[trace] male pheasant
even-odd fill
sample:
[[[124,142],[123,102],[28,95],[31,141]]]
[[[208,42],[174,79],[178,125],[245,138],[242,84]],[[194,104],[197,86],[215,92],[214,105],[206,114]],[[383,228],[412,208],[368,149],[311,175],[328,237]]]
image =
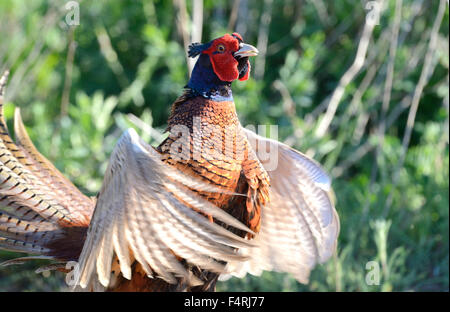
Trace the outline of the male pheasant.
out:
[[[25,130],[18,109],[15,115],[15,144],[11,139],[4,121],[2,100],[7,74],[0,81],[0,248],[33,254],[37,256],[9,260],[8,264],[38,258],[60,261],[48,267],[63,269],[68,261],[76,263],[68,276],[69,283],[80,290],[137,291],[213,291],[220,275],[243,276],[247,273],[260,274],[264,269],[291,273],[299,282],[307,283],[310,271],[316,264],[326,261],[334,252],[339,231],[339,220],[330,196],[330,179],[317,163],[282,143],[259,136],[241,126],[236,113],[231,88],[233,80],[248,80],[250,71],[249,57],[257,55],[257,49],[245,43],[238,33],[224,35],[205,44],[193,43],[188,52],[190,57],[199,56],[183,95],[173,103],[167,129],[169,136],[156,149],[143,142],[133,130],[128,130],[120,139],[112,154],[98,198],[87,198],[43,156],[34,147]]]

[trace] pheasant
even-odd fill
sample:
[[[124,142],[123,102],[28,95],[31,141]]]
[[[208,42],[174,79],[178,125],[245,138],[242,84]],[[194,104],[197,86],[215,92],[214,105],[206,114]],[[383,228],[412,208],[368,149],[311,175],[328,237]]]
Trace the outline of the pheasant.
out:
[[[74,289],[97,291],[214,291],[218,277],[236,276],[241,277],[248,273],[258,275],[265,270],[291,273],[300,283],[308,283],[310,271],[319,263],[325,262],[335,251],[339,229],[339,219],[332,200],[331,180],[316,161],[282,143],[258,135],[242,127],[236,113],[231,87],[233,80],[248,80],[251,68],[249,58],[258,54],[257,48],[245,43],[238,33],[228,34],[204,44],[196,43],[189,45],[188,56],[198,58],[183,94],[173,103],[167,127],[168,137],[156,148],[144,143],[133,129],[129,129],[122,135],[112,153],[102,186],[95,199],[85,196],[48,161],[33,145],[22,122],[19,109],[14,112],[15,142],[10,137],[3,115],[3,96],[7,75],[0,80],[0,248],[35,255],[7,261],[7,265],[39,258],[55,260],[48,268],[65,271]]]

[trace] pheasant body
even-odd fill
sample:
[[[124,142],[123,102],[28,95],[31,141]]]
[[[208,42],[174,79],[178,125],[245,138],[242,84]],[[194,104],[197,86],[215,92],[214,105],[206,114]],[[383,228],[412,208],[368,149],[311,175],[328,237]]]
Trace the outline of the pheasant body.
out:
[[[185,100],[181,103],[176,103],[169,121],[169,137],[157,148],[163,155],[164,161],[193,176],[198,176],[207,182],[233,193],[236,189],[242,167],[242,159],[238,159],[238,154],[244,155],[246,147],[242,141],[237,141],[237,131],[239,124],[234,107],[234,103],[226,101],[222,102],[216,102],[200,97],[196,97]],[[224,207],[233,195],[224,193],[208,193],[202,195],[220,207]],[[178,154],[172,152],[178,147],[180,138],[176,130],[181,128],[189,131],[183,133],[189,135],[187,143],[184,147],[183,159],[178,159]],[[224,144],[227,136],[231,144]]]
[[[162,161],[193,177],[199,178],[206,183],[219,187],[224,192],[204,192],[191,189],[196,193],[242,222],[255,232],[259,232],[261,207],[268,201],[269,178],[257,159],[251,152],[247,139],[242,131],[233,100],[230,82],[220,80],[215,73],[209,57],[203,53],[196,64],[185,93],[173,103],[167,129],[169,136],[158,146],[157,151],[161,153]],[[180,290],[200,291],[214,290],[218,274],[194,268],[193,272],[204,284],[200,286],[190,287],[180,280],[176,287],[158,280],[145,282],[147,289]],[[145,278],[145,273],[138,265],[135,270],[140,277],[133,279],[129,282],[122,280],[118,289],[135,289],[137,279],[140,285]],[[246,232],[230,227],[206,215],[211,222],[216,222],[242,237],[247,236]],[[243,68],[249,62],[245,60],[242,64]],[[241,76],[249,75],[245,72]]]
[[[257,162],[249,159],[251,154],[247,140],[240,130],[240,124],[236,113],[234,101],[216,101],[200,96],[191,95],[187,92],[173,104],[168,124],[169,137],[160,144],[157,149],[162,154],[162,160],[168,164],[191,176],[201,179],[224,190],[222,193],[192,190],[204,198],[245,224],[254,232],[258,232],[260,223],[260,206],[268,200],[268,195],[269,178],[262,167],[253,165]],[[175,286],[159,280],[149,280],[145,277],[145,273],[137,264],[134,274],[139,276],[129,281],[122,280],[117,288],[119,290],[142,288],[143,283],[147,289],[156,290],[182,290],[197,291],[214,290],[219,274],[209,272],[197,269],[193,271],[205,284],[191,288],[181,281]],[[247,194],[256,192],[261,201],[250,200],[247,204],[247,198],[254,199],[254,196],[247,197]],[[227,229],[241,236],[246,236],[245,232],[232,228]],[[208,216],[211,222],[217,221]],[[179,134],[186,135],[185,140]],[[253,177],[257,182],[246,177]],[[248,186],[251,182],[254,189]]]

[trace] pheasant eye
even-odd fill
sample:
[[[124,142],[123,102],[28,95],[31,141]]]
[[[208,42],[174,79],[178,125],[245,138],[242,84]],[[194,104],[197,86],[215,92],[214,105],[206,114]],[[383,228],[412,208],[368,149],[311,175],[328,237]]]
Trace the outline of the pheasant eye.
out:
[[[225,46],[221,44],[220,43],[217,47],[217,51],[220,53],[226,52],[225,51]]]

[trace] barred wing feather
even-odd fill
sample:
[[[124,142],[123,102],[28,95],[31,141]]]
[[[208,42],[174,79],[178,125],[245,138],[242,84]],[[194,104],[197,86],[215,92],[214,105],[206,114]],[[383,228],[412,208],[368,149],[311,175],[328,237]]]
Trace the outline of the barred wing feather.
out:
[[[79,262],[79,274],[77,284],[84,288],[98,281],[106,288],[110,282],[111,262],[114,255],[118,258],[122,274],[127,280],[131,278],[131,264],[134,260],[138,261],[148,276],[157,276],[170,283],[176,283],[176,277],[184,277],[192,286],[198,282],[180,263],[174,255],[184,258],[188,263],[216,272],[222,272],[226,261],[243,261],[247,257],[236,253],[236,248],[251,248],[252,244],[209,220],[197,211],[213,216],[216,219],[242,230],[251,232],[247,227],[217,207],[197,195],[191,189],[213,192],[221,190],[190,177],[161,161],[159,153],[140,139],[134,130],[130,129],[121,138],[112,154],[89,229],[86,241]]]
[[[301,153],[279,142],[259,136],[249,130],[244,129],[250,144],[270,176],[270,203],[262,208],[261,230],[254,242],[258,246],[250,250],[244,248],[240,250],[240,254],[248,256],[249,260],[240,263],[232,262],[228,264],[227,272],[233,275],[241,277],[248,273],[259,275],[263,270],[284,272],[291,273],[299,282],[304,283],[308,282],[310,272],[316,264],[325,262],[335,251],[339,229],[339,220],[331,196],[331,183],[330,179],[317,163]],[[275,169],[269,166],[269,159],[265,160],[260,156],[262,151],[275,153],[279,160]]]

